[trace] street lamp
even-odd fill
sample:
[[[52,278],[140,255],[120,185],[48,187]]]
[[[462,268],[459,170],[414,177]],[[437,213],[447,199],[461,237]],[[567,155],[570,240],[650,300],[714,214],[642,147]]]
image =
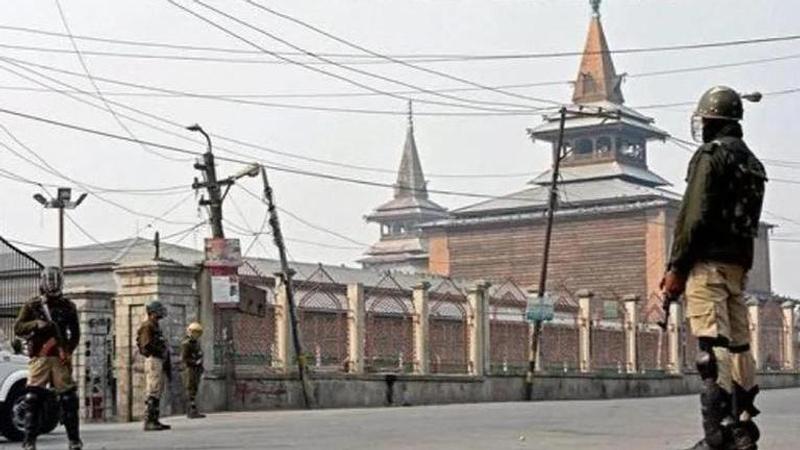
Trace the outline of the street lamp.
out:
[[[49,199],[38,193],[33,195],[33,198],[45,208],[50,209],[59,209],[59,266],[63,273],[64,265],[64,209],[75,209],[83,202],[87,195],[85,192],[81,194],[76,201],[71,201],[72,188],[58,188],[56,197]]]

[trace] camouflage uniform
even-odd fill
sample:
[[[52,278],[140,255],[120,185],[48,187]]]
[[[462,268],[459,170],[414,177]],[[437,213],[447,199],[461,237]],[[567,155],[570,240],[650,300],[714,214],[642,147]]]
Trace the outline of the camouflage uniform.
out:
[[[52,386],[56,393],[62,412],[62,421],[66,430],[70,449],[80,450],[83,446],[79,436],[79,402],[76,385],[72,375],[72,365],[71,356],[80,341],[80,330],[78,316],[75,304],[61,294],[62,276],[60,269],[51,267],[42,271],[43,294],[26,302],[20,311],[14,326],[14,331],[17,336],[27,340],[29,358],[29,374],[27,382],[24,449],[35,449],[43,403],[48,395],[48,386]]]
[[[764,167],[743,142],[741,128],[737,122],[729,121],[706,133],[705,142],[696,152],[689,165],[686,190],[676,225],[669,267],[671,271],[686,279],[686,314],[693,335],[698,337],[700,349],[697,363],[699,372],[705,383],[701,399],[706,446],[697,448],[722,448],[731,429],[725,423],[738,424],[741,417],[751,427],[755,426],[748,420],[759,412],[752,404],[758,388],[755,382],[755,365],[749,344],[749,327],[747,309],[744,302],[744,292],[747,272],[753,264],[754,240],[757,236],[766,178]]]
[[[157,322],[148,318],[140,326],[137,333],[137,346],[141,355],[145,356],[145,376],[147,397],[146,402],[145,430],[149,431],[161,429],[169,429],[169,426],[159,423],[160,411],[160,398],[164,387],[165,377],[169,378],[171,370],[167,343]]]
[[[181,356],[183,364],[183,380],[189,404],[187,415],[191,418],[199,418],[204,416],[198,412],[196,400],[199,385],[204,371],[203,364],[203,352],[199,340],[187,335],[183,340],[181,346]]]

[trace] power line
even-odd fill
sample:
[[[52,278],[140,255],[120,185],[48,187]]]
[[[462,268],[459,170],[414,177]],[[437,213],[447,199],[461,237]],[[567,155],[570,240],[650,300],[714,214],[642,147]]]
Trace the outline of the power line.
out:
[[[743,60],[727,63],[693,66],[636,73],[628,73],[624,75],[626,80],[684,73],[689,73],[733,67],[739,67],[791,60],[800,59],[800,54],[790,54],[775,57]],[[344,98],[371,97],[383,95],[370,92],[320,92],[316,93],[205,93],[201,95],[233,98]],[[489,85],[490,89],[518,89],[572,84],[575,80],[552,80],[535,82]],[[185,97],[180,94],[128,92],[104,92],[104,96],[157,97]],[[482,91],[486,89],[479,87],[443,87],[430,90],[438,92],[458,92]],[[0,86],[4,90],[35,91],[45,91],[26,87],[10,86]],[[393,90],[388,92],[399,95],[412,95],[420,93],[414,90]],[[41,49],[42,51],[51,50],[61,53],[74,53],[67,49]],[[103,55],[103,52],[92,52],[84,50],[82,54]],[[154,57],[173,58],[160,55],[152,55]],[[675,106],[685,106],[684,102]],[[0,48],[7,45],[0,44]]]
[[[367,109],[340,107],[330,107],[315,105],[304,105],[292,103],[282,103],[258,101],[246,99],[196,93],[123,81],[94,75],[94,79],[108,83],[191,98],[223,101],[229,103],[276,108],[326,112],[380,115],[406,115],[405,111],[395,110]],[[532,108],[528,111],[516,110],[495,110],[462,112],[456,111],[426,111],[416,112],[415,115],[422,116],[438,116],[447,117],[451,116],[464,117],[519,116],[531,116],[547,110]],[[15,58],[5,57],[0,58],[8,63],[14,63],[41,68],[50,71],[80,77],[86,77],[84,75],[71,71]],[[413,102],[424,103],[432,103],[418,98]],[[433,102],[433,104],[441,104],[441,102]]]
[[[127,125],[126,126],[108,102],[107,102],[97,84],[74,38],[65,14],[61,5],[60,0],[55,0],[56,5],[63,25],[66,31],[75,54],[86,76],[98,97],[121,129],[132,138],[137,138],[134,134]],[[150,153],[156,154],[163,159],[181,162],[185,162],[185,160],[176,159],[153,151],[145,146],[142,146],[143,150]]]
[[[428,62],[451,61],[499,60],[508,59],[535,59],[580,56],[584,54],[623,54],[705,49],[710,48],[730,47],[798,40],[800,35],[784,35],[770,37],[752,38],[704,43],[663,45],[657,46],[617,49],[605,51],[587,52],[566,51],[530,53],[531,52],[481,54],[469,53],[393,53],[386,55],[394,58],[409,59],[424,59]],[[88,41],[140,47],[161,48],[177,50],[200,51],[223,53],[257,55],[265,52],[228,47],[205,46],[111,38],[83,35],[74,35],[75,39]],[[63,33],[26,27],[6,25],[0,25],[0,29],[4,30],[57,37],[68,37]],[[355,53],[316,52],[319,56],[361,59],[376,59],[371,56]],[[305,56],[304,52],[283,52],[275,50],[272,52],[285,56]]]
[[[548,99],[537,98],[505,91],[497,88],[474,82],[470,80],[443,72],[410,63],[397,58],[382,54],[342,38],[309,23],[271,8],[262,5],[251,0],[244,0],[249,4],[263,11],[275,16],[282,18],[342,44],[378,58],[408,67],[416,70],[435,75],[451,80],[459,82],[477,88],[490,91],[505,96],[549,104],[560,104]]]
[[[301,223],[311,228],[325,233],[351,243],[364,247],[368,246],[368,244],[363,243],[344,235],[321,226],[312,223],[304,219],[296,214],[281,207],[277,208],[283,213],[284,213]],[[242,190],[250,196],[260,202],[265,204],[265,200],[243,186],[236,185]]]
[[[345,65],[316,54],[223,11],[198,0],[194,0],[194,2],[232,21],[294,49],[303,52],[316,59],[328,62],[339,68],[361,75],[402,86],[442,98],[476,104],[491,104],[505,106],[510,106],[506,104],[469,99],[437,92],[395,79]],[[386,96],[406,101],[415,100],[408,97],[394,94],[371,86],[336,73],[300,62],[275,53],[238,34],[189,8],[179,4],[173,0],[167,0],[173,5],[206,23],[251,46],[275,57],[292,63],[308,70],[339,80],[368,91],[382,94]],[[418,102],[478,110],[498,112],[498,110],[481,106],[476,106],[459,103],[444,102],[431,100],[417,99]],[[513,105],[517,107],[534,109],[527,105]]]
[[[136,143],[141,142],[149,146],[173,152],[197,156],[201,156],[201,153],[175,146],[130,138],[125,136],[68,123],[44,117],[7,109],[0,107],[0,113],[51,125],[117,140]],[[304,176],[343,182],[360,185],[394,189],[395,184],[342,176],[307,170],[298,169],[261,163],[265,168],[281,172]],[[518,197],[502,196],[446,190],[426,189],[426,192],[444,195],[474,198],[493,199],[501,197],[507,199],[525,199]],[[245,160],[223,156],[219,156],[217,159],[237,164],[248,165],[252,164],[253,160]],[[405,188],[409,191],[415,192],[420,190],[413,188]]]

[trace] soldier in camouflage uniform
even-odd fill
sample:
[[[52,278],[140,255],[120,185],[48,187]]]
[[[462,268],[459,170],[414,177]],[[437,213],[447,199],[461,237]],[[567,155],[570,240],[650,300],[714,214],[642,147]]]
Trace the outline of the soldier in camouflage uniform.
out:
[[[146,390],[147,394],[144,431],[153,431],[170,430],[171,426],[159,422],[160,412],[160,399],[164,384],[164,379],[171,380],[170,356],[168,349],[168,344],[163,335],[159,326],[159,320],[166,316],[166,309],[160,301],[153,301],[145,307],[149,318],[142,323],[138,330],[137,337],[137,344],[140,354],[146,357],[145,364]]]
[[[693,134],[703,142],[694,155],[689,166],[686,190],[677,220],[668,270],[661,285],[666,295],[677,296],[685,292],[687,316],[692,334],[698,337],[699,347],[696,365],[703,382],[701,407],[704,436],[692,449],[721,449],[754,450],[759,436],[758,429],[751,419],[759,413],[753,402],[758,390],[755,379],[755,363],[750,349],[748,315],[744,300],[746,275],[753,263],[754,241],[758,234],[766,177],[764,167],[743,141],[740,121],[743,115],[742,96],[728,87],[714,87],[702,96],[693,118]],[[745,99],[758,101],[761,94],[750,94]]]
[[[48,395],[47,389],[50,384],[57,394],[62,412],[62,418],[67,434],[70,450],[80,450],[83,446],[79,436],[79,400],[77,394],[77,387],[72,376],[72,355],[80,340],[80,331],[77,311],[75,305],[62,294],[63,276],[61,269],[57,267],[47,267],[42,271],[40,279],[40,295],[28,301],[22,308],[15,323],[14,330],[17,336],[27,340],[30,359],[27,386],[23,449],[35,450],[43,403]]]
[[[202,325],[197,322],[193,322],[187,328],[187,335],[183,340],[181,346],[181,356],[183,364],[183,379],[188,401],[187,417],[191,419],[204,418],[204,414],[199,413],[196,402],[197,393],[204,369],[203,366],[203,353],[199,339],[202,335],[203,331]]]

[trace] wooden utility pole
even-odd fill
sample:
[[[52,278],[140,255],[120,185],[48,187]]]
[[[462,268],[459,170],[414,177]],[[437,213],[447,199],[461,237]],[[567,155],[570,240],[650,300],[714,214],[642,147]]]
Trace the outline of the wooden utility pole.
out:
[[[207,150],[203,155],[203,163],[195,163],[194,168],[202,172],[205,181],[201,183],[196,180],[192,185],[193,189],[206,188],[208,193],[209,199],[201,199],[199,203],[203,206],[209,206],[212,235],[215,238],[224,238],[224,233],[222,223],[222,198],[220,184],[217,179],[215,163],[210,136],[198,125],[196,124],[191,126],[187,127],[188,130],[198,132],[204,136],[207,142]]]
[[[310,382],[308,378],[307,362],[302,349],[298,324],[292,279],[294,272],[289,266],[287,253],[274,199],[273,192],[268,180],[266,169],[262,165],[261,170],[264,188],[264,194],[269,214],[269,221],[272,231],[274,243],[278,250],[281,269],[280,275],[285,286],[294,352],[296,357],[298,373],[301,383],[305,407],[312,408],[313,404]]]
[[[557,203],[558,194],[557,185],[559,176],[560,162],[562,158],[561,152],[563,145],[564,130],[566,117],[566,107],[561,107],[560,112],[559,131],[557,143],[553,150],[553,161],[551,182],[549,190],[549,197],[547,213],[547,220],[545,232],[545,239],[537,294],[540,301],[545,294],[548,265],[551,242],[554,213]],[[530,350],[528,370],[526,381],[526,398],[531,401],[533,394],[533,382],[536,369],[537,371],[536,363],[542,326],[542,320],[536,320],[530,338]]]

